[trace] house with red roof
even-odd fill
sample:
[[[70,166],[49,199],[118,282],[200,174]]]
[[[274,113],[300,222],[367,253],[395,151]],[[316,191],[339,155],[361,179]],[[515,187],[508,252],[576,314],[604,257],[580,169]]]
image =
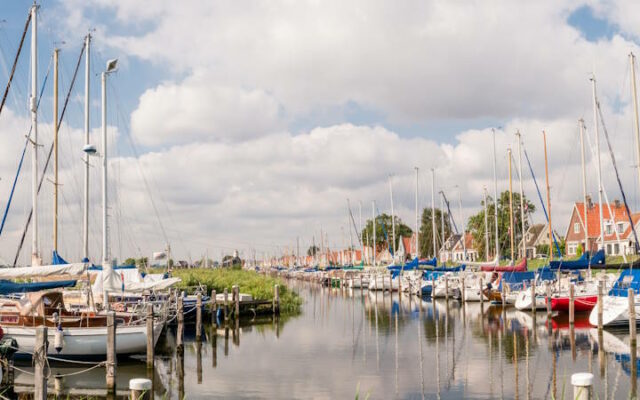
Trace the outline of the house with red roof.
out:
[[[453,247],[452,252],[452,256],[454,261],[460,262],[469,261],[477,261],[479,254],[477,250],[474,245],[473,236],[470,232],[465,232],[464,239],[464,244],[461,236]]]
[[[604,234],[604,244],[600,239],[600,205],[592,202],[590,197],[587,197],[585,221],[585,202],[575,202],[565,237],[566,245],[566,256],[577,256],[579,246],[592,252],[601,249],[605,249],[605,254],[614,256],[634,253],[634,238],[633,231],[626,208],[619,200],[602,206]],[[640,213],[631,213],[631,219],[638,232],[640,218]],[[585,247],[585,230],[587,234],[588,241]]]
[[[411,237],[401,237],[399,243],[398,249],[396,251],[396,255],[398,260],[406,260],[413,259],[417,257],[416,244],[416,236],[414,232]]]

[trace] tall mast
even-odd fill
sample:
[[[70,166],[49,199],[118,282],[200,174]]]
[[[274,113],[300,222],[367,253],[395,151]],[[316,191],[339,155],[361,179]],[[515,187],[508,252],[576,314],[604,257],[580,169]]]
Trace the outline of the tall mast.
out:
[[[551,213],[550,193],[550,189],[548,171],[548,160],[546,140],[546,133],[547,132],[543,131],[543,138],[545,161],[545,172],[547,199],[548,223],[549,249],[549,259],[553,261],[553,241]]]
[[[365,243],[363,235],[362,224],[362,201],[359,201],[359,232],[361,237],[360,240],[362,247],[361,260],[364,266],[365,248]]]
[[[463,253],[464,259],[466,262],[467,258],[466,239],[466,231],[465,222],[462,214],[461,195],[461,190],[458,186],[459,213],[460,213],[461,222],[462,226],[462,233]]]
[[[54,66],[53,99],[53,149],[54,153],[53,178],[54,193],[53,200],[53,251],[57,253],[58,249],[58,188],[59,184],[58,175],[58,168],[59,164],[58,153],[58,76],[58,65],[59,49],[54,49],[53,62]]]
[[[495,234],[495,256],[499,262],[500,257],[499,242],[498,213],[498,202],[497,175],[497,161],[496,146],[495,129],[492,128],[493,148],[493,164],[494,186],[494,212]]]
[[[419,168],[415,166],[415,178],[416,176],[415,185],[415,248],[416,258],[420,259],[419,258],[419,227],[420,229],[419,220],[419,216],[418,193],[418,180]]]
[[[376,264],[376,244],[377,246],[376,239],[376,218],[375,205],[375,201],[376,200],[372,201],[372,214],[373,218],[372,222],[373,234],[373,265],[375,268]]]
[[[90,48],[91,35],[87,34],[85,38],[85,77],[84,110],[84,126],[85,146],[89,147],[90,141],[89,133],[90,131]],[[83,210],[83,260],[89,260],[89,242],[88,240],[89,230],[89,155],[86,151],[84,157],[84,187]]]
[[[485,245],[486,259],[489,260],[489,240],[488,221],[487,196],[487,192],[486,187],[483,187],[484,207],[484,214],[485,236]]]
[[[585,163],[585,154],[584,131],[584,120],[580,118],[579,122],[579,126],[581,149],[581,155],[582,177],[583,195],[584,209],[583,230],[584,228],[585,243],[584,252],[587,253],[589,252],[588,220],[587,217],[588,213],[587,192],[587,187]]]
[[[37,194],[38,186],[38,154],[37,150],[38,144],[38,126],[37,103],[37,96],[38,82],[37,75],[38,71],[37,67],[38,63],[37,44],[37,10],[38,6],[35,3],[31,8],[31,24],[32,29],[31,42],[31,92],[29,105],[30,109],[32,129],[32,202],[33,214],[32,243],[32,254],[31,261],[32,265],[37,266],[41,264],[39,251],[38,214]]]
[[[599,130],[597,114],[596,80],[595,75],[593,75],[591,79],[592,83],[593,103],[593,110],[595,134],[596,147],[597,167],[598,189],[599,214],[600,234],[600,243],[604,251],[604,226],[603,207],[602,202],[603,192],[601,172],[600,142],[599,137]]]
[[[392,248],[393,252],[392,259],[395,260],[396,252],[395,222],[394,209],[393,200],[392,179],[392,175],[390,175],[389,178],[389,188],[390,192],[391,208],[391,212],[392,234]]]
[[[436,226],[435,217],[436,219],[435,210],[435,171],[432,167],[431,169],[432,179],[432,187],[431,216],[432,226],[433,248],[433,254],[435,258],[436,256],[436,234],[437,234],[436,230]]]
[[[441,196],[441,234],[443,242],[443,249],[444,251],[445,241],[446,243],[445,236],[445,227],[444,220],[445,222],[444,211],[444,194],[441,190],[440,192]]]
[[[525,227],[525,223],[524,200],[523,185],[522,176],[522,162],[521,139],[521,135],[519,131],[516,131],[516,136],[518,140],[518,160],[519,178],[520,200],[520,207],[521,229],[522,251],[522,257],[526,259]]]
[[[513,201],[512,178],[512,159],[511,148],[508,148],[507,152],[508,162],[509,191],[509,198],[510,234],[511,259],[512,264],[514,260],[514,229],[513,206]]]
[[[635,68],[635,55],[631,52],[629,55],[630,60],[631,76],[631,85],[634,113],[634,127],[637,151],[636,152],[636,156],[638,172],[638,177],[640,180],[640,130],[638,112],[638,105],[636,85]]]
[[[102,182],[101,180],[102,188],[102,240],[103,244],[102,253],[102,260],[103,264],[110,264],[109,248],[108,241],[108,232],[107,209],[108,205],[107,184],[107,111],[107,104],[106,83],[107,73],[102,71],[101,78],[101,87],[102,113],[101,117],[102,127]]]

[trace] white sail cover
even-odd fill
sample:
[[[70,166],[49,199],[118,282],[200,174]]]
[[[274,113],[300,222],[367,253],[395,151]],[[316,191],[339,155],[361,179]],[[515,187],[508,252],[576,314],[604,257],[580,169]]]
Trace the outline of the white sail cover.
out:
[[[110,267],[103,266],[103,270],[98,273],[92,289],[94,293],[101,293],[105,291],[112,293],[140,293],[149,290],[162,290],[172,286],[181,281],[181,278],[169,278],[160,280],[143,278],[136,269],[114,269]]]
[[[60,275],[79,276],[86,272],[88,264],[84,263],[73,263],[68,264],[45,266],[9,268],[0,268],[0,279],[11,279],[28,278],[47,277]]]

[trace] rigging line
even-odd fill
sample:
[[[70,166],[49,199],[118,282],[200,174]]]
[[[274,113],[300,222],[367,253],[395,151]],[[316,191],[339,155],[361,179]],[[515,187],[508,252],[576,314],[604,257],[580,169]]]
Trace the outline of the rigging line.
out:
[[[25,141],[25,145],[19,162],[15,177],[13,182],[11,191],[6,205],[5,210],[0,227],[0,236],[2,234],[10,208],[14,194],[16,185],[20,174],[24,158],[31,134],[33,127],[31,125],[29,132],[26,137]],[[43,81],[39,95],[37,104],[35,109],[39,109],[40,102],[42,98],[50,72],[51,63],[50,62],[47,72]]]
[[[74,86],[80,64],[81,59],[84,52],[84,47],[80,54],[78,62],[68,91],[66,97],[60,118],[58,122],[58,126],[61,126],[67,105]],[[25,238],[33,215],[33,207],[30,208],[27,219],[16,254],[13,264],[13,267],[15,267],[24,243]],[[36,195],[40,192],[48,166],[50,162],[54,147],[52,143],[49,149],[45,164],[42,171],[38,185]]]
[[[18,61],[21,51],[23,47],[24,41],[31,19],[31,12],[29,12],[21,38],[17,53],[14,61],[8,83],[5,89],[2,100],[0,103],[0,115],[5,104],[8,93],[12,82]]]
[[[459,232],[452,213],[451,212],[450,208],[450,204],[445,194],[444,195],[444,191],[440,191],[441,195],[442,194],[445,204],[447,208],[448,216],[451,222],[452,223],[456,234],[459,234]]]
[[[358,237],[359,244],[362,245],[362,242],[361,233],[359,233],[355,223],[354,217],[351,209],[349,201],[347,199],[348,204],[348,208],[351,221],[353,225],[353,227]]]
[[[526,148],[525,149],[523,145],[523,152],[527,161],[528,166],[534,182],[539,199],[541,203],[542,207],[547,223],[549,223],[549,216],[542,197],[541,192],[536,179],[535,176]],[[554,243],[558,252],[558,254],[562,254],[560,250],[556,236],[554,231],[552,228],[552,234]]]
[[[617,181],[621,194],[625,207],[631,228],[634,235],[635,243],[635,247],[636,253],[640,246],[638,239],[637,233],[632,218],[631,214],[623,187],[620,178],[614,153],[613,152],[610,141],[608,131],[605,125],[604,118],[600,105],[599,101],[596,96],[596,104],[602,128],[605,135],[606,141],[608,147]]]

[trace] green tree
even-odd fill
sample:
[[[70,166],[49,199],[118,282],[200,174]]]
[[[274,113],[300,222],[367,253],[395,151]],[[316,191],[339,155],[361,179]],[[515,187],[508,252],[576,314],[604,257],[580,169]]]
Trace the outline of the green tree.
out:
[[[130,257],[131,258],[127,258],[124,262],[124,265],[136,265],[136,261],[135,259]]]
[[[500,194],[498,202],[498,214],[499,244],[500,252],[502,256],[510,257],[511,248],[510,241],[510,223],[509,200],[509,192],[505,191]],[[487,249],[485,249],[485,222],[484,201],[481,201],[482,210],[469,218],[467,225],[467,229],[472,233],[474,242],[479,253],[480,259],[487,259]],[[518,246],[522,237],[520,205],[520,197],[519,193],[513,193],[514,246],[515,257],[518,258]],[[488,227],[489,235],[489,256],[493,258],[495,251],[495,218],[494,216],[495,204],[489,196],[487,198]],[[529,226],[527,215],[535,212],[535,205],[524,196],[525,212],[525,233]]]
[[[392,236],[392,220],[391,216],[383,213],[383,214],[376,216],[376,249],[379,251],[384,248],[392,248],[391,244]],[[395,248],[398,248],[400,237],[410,237],[413,232],[397,215],[394,219],[395,225],[395,235],[396,239]],[[364,243],[370,246],[373,241],[373,223],[371,219],[367,220],[362,233],[362,239]]]
[[[307,251],[307,256],[315,256],[320,250],[318,246],[313,245],[309,247]]]
[[[433,245],[432,221],[431,218],[432,212],[431,208],[424,208],[422,213],[421,224],[418,241],[419,241],[419,252],[421,257],[429,257],[434,255],[441,248],[443,243],[451,234],[452,228],[449,214],[438,208],[435,209],[436,237],[436,252],[434,252]],[[444,215],[444,241],[442,237],[442,228],[443,226],[442,219]]]

